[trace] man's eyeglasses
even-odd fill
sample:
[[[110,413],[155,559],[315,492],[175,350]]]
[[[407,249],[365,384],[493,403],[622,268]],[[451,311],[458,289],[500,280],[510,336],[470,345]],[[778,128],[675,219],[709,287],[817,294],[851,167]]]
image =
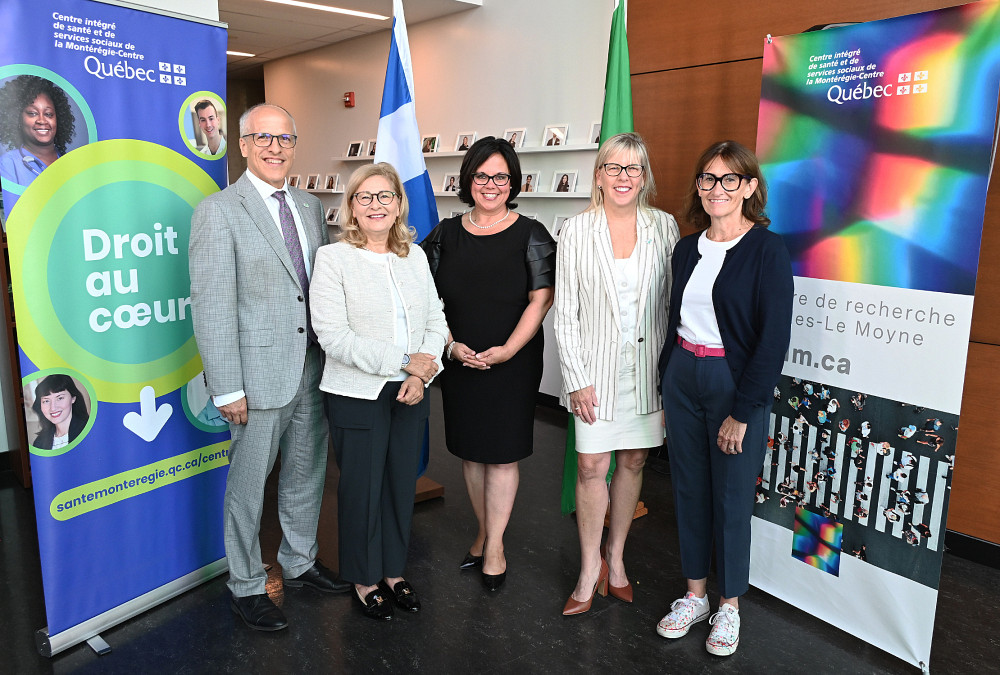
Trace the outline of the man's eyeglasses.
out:
[[[277,139],[279,147],[288,149],[293,148],[296,144],[297,136],[292,134],[272,134],[264,132],[246,134],[241,138],[251,138],[255,146],[260,147],[267,147],[271,146],[273,140]]]
[[[360,205],[365,206],[372,204],[373,199],[377,197],[379,203],[383,205],[390,205],[396,197],[396,193],[391,191],[380,191],[377,193],[366,192],[358,192],[353,195],[353,197]]]

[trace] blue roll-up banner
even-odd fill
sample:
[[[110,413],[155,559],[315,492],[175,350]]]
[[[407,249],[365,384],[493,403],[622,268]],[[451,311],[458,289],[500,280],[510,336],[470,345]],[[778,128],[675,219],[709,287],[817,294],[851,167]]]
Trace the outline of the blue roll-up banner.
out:
[[[0,7],[0,24],[6,27],[0,53],[0,168],[48,627],[41,632],[40,649],[50,655],[225,569],[221,514],[229,440],[228,428],[208,401],[192,329],[187,254],[191,215],[199,200],[226,185],[225,35],[224,27],[87,0],[4,0]]]

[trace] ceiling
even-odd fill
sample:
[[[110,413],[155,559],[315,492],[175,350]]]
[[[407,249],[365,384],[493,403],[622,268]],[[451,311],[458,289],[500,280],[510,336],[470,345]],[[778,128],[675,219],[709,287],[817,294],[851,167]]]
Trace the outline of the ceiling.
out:
[[[391,19],[381,20],[354,17],[317,10],[276,4],[262,0],[218,0],[220,20],[229,24],[228,50],[251,53],[253,57],[227,55],[227,71],[230,78],[262,78],[264,62],[329,45],[341,41],[391,28]],[[483,5],[483,0],[404,0],[404,12],[408,26]],[[392,17],[393,0],[308,0],[312,3],[383,15]]]

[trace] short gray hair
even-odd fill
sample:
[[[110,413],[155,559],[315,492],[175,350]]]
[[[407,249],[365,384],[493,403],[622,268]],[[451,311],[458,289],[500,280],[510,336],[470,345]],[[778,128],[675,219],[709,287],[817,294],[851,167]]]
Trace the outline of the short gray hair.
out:
[[[266,107],[275,109],[280,111],[287,115],[292,124],[293,133],[297,134],[294,117],[285,109],[278,105],[265,102],[252,106],[241,115],[239,121],[239,132],[241,137],[250,133],[247,129],[249,119],[253,113],[259,109]]]

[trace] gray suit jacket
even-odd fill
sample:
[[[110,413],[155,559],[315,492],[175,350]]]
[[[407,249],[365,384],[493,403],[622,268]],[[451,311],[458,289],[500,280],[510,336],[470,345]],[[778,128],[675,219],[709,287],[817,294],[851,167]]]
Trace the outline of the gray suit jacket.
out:
[[[244,390],[250,409],[280,408],[290,402],[301,382],[307,346],[307,305],[282,236],[257,190],[245,175],[229,187],[204,199],[193,212],[189,252],[193,329],[203,361],[210,395],[219,395]],[[290,186],[308,242],[306,254],[313,265],[317,249],[330,241],[319,198]]]

